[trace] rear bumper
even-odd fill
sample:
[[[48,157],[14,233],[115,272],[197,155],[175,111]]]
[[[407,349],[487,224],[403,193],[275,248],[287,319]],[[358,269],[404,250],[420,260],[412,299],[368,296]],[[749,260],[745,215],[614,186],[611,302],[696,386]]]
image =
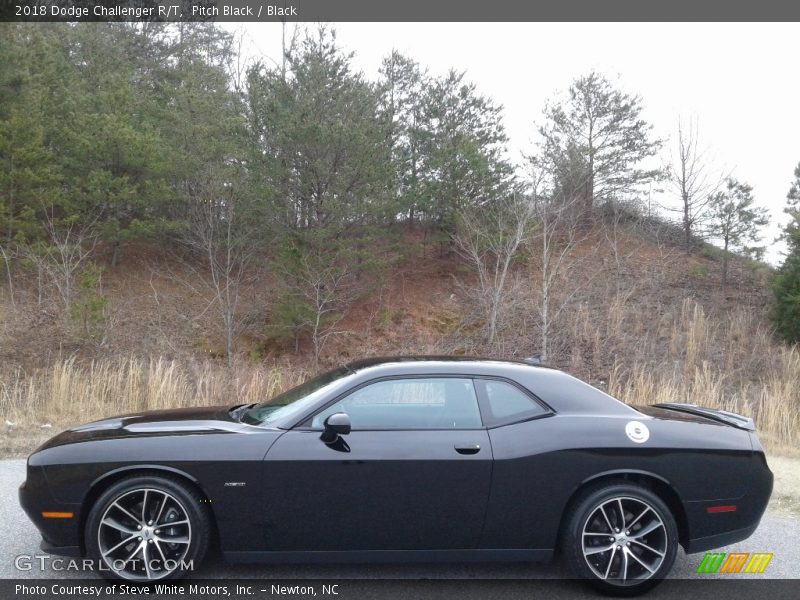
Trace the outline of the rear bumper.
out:
[[[687,554],[701,552],[729,545],[746,539],[750,537],[758,527],[758,522],[756,524],[748,527],[705,537],[690,540],[685,550]]]
[[[748,538],[755,532],[766,509],[773,489],[773,475],[767,466],[762,454],[746,464],[747,469],[741,474],[735,475],[746,482],[747,492],[739,497],[685,502],[684,506],[688,522],[690,535],[685,547],[687,553],[699,552],[725,546]],[[724,507],[735,507],[734,510],[715,511],[714,508]]]

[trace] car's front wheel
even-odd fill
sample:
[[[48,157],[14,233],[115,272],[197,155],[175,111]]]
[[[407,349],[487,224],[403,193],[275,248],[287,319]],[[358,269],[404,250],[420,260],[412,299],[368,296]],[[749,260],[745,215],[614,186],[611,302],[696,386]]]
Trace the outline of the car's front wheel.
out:
[[[568,516],[562,541],[562,550],[571,571],[577,577],[586,580],[601,591],[618,595],[635,595],[650,589],[668,574],[674,562],[678,544],[678,535],[675,520],[666,504],[652,491],[637,485],[616,483],[589,490],[576,500]]]
[[[210,533],[210,519],[199,495],[188,487],[170,477],[152,476],[135,476],[115,483],[99,496],[88,516],[85,534],[86,547],[89,555],[105,576],[133,581],[163,580],[182,576],[199,565],[207,550]]]

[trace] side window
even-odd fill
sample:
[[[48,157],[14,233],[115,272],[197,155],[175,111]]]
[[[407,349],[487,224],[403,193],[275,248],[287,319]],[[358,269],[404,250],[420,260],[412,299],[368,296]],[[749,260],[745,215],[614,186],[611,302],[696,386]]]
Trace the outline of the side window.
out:
[[[487,425],[496,425],[507,424],[536,417],[547,413],[546,409],[533,398],[516,387],[506,382],[494,380],[476,380],[476,384],[485,400],[484,417]]]
[[[314,416],[310,423],[313,428],[322,428],[325,418],[334,413],[343,412],[349,415],[354,430],[363,429],[467,429],[480,428],[482,424],[472,379],[450,378],[409,378],[381,381],[362,387]]]

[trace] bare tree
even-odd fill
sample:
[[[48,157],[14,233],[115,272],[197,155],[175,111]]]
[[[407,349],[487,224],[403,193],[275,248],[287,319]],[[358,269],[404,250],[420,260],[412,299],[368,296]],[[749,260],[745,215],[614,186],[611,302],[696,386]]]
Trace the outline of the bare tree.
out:
[[[179,240],[203,263],[203,270],[190,266],[199,280],[211,294],[211,304],[217,307],[223,326],[228,367],[232,367],[234,346],[244,324],[238,311],[243,289],[254,277],[254,260],[257,254],[258,222],[248,210],[247,204],[234,184],[211,173],[196,190],[197,194],[188,209],[185,225]]]
[[[625,249],[623,242],[625,238],[624,234],[626,227],[635,228],[641,221],[642,210],[640,204],[634,200],[621,201],[613,200],[603,204],[604,216],[602,231],[611,251],[614,263],[615,275],[612,280],[618,295],[622,290],[622,280],[625,265],[635,252],[631,249]]]
[[[338,260],[334,252],[329,253],[318,249],[308,251],[299,251],[293,254],[292,259],[283,266],[283,279],[288,289],[285,300],[292,303],[292,326],[295,331],[307,331],[311,337],[315,367],[318,367],[322,353],[329,338],[342,332],[336,329],[346,310],[358,294],[356,279],[347,262]]]
[[[710,174],[706,163],[705,151],[698,149],[698,128],[697,119],[690,120],[687,128],[679,118],[678,125],[677,154],[671,161],[667,169],[669,186],[680,201],[679,207],[664,206],[665,210],[680,213],[684,235],[684,244],[686,253],[691,254],[692,237],[698,235],[700,226],[707,217],[707,211],[710,199],[722,182],[724,177]]]
[[[62,222],[57,219],[52,212],[44,210],[45,217],[42,224],[46,235],[46,240],[24,247],[24,256],[36,267],[40,284],[39,297],[41,302],[43,279],[53,285],[58,292],[59,300],[63,306],[65,317],[69,318],[71,303],[74,297],[77,277],[88,262],[98,240],[98,235],[94,228],[95,220],[93,219],[77,223],[73,221]]]
[[[351,275],[347,268],[340,269],[329,268],[314,272],[309,272],[310,277],[306,279],[308,298],[312,310],[308,325],[310,329],[314,350],[314,356],[315,368],[319,365],[320,356],[329,337],[337,333],[335,328],[343,315],[342,309],[348,304],[351,295],[344,292],[351,291],[350,285]]]
[[[510,267],[522,246],[529,242],[530,228],[533,217],[533,204],[522,194],[514,193],[489,204],[462,211],[459,215],[457,233],[453,236],[456,251],[474,267],[478,276],[477,298],[481,312],[486,316],[486,341],[490,344],[494,342],[498,327],[498,317],[502,304]]]
[[[535,159],[531,159],[530,192],[536,226],[533,238],[533,261],[538,272],[535,285],[539,291],[537,307],[540,323],[540,354],[543,361],[549,358],[551,347],[551,328],[576,292],[585,285],[586,281],[570,280],[569,288],[559,289],[559,284],[577,265],[572,252],[586,234],[586,229],[580,226],[584,208],[584,197],[579,194],[567,197],[547,190],[547,181],[550,176],[547,168]]]
[[[9,297],[12,307],[12,308],[16,308],[14,289],[12,275],[10,265],[10,258],[4,246],[0,243],[0,253],[3,257],[9,290]]]

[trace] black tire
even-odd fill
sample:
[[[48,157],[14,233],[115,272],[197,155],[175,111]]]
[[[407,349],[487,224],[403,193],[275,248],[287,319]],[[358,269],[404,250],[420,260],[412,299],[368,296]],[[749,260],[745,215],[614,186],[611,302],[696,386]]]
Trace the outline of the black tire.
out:
[[[198,568],[207,552],[212,529],[210,516],[201,496],[191,487],[172,477],[157,475],[131,476],[112,485],[99,496],[88,515],[84,534],[87,554],[103,576],[109,579],[141,582],[166,580],[179,578]],[[121,561],[133,552],[136,557],[120,568]]]
[[[655,493],[639,485],[616,482],[592,488],[581,494],[572,504],[567,515],[561,541],[562,554],[573,576],[583,580],[604,593],[620,596],[633,596],[643,593],[658,584],[671,570],[675,559],[679,542],[675,519],[666,504]],[[626,526],[618,527],[624,522]]]

